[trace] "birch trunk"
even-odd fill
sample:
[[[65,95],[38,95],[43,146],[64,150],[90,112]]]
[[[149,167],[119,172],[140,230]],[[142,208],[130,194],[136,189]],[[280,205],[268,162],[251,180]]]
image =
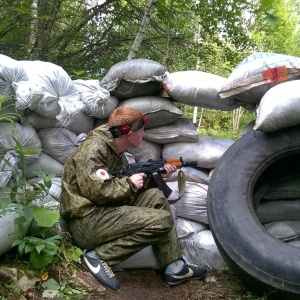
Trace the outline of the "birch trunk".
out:
[[[36,43],[37,38],[36,38],[38,22],[38,0],[32,0],[31,7],[31,18],[32,16],[30,27],[30,34],[29,38],[27,51],[29,55],[30,55]]]
[[[149,2],[146,10],[140,27],[137,35],[133,43],[127,58],[128,60],[133,59],[136,57],[138,50],[141,44],[145,34],[147,30],[147,26],[149,25],[150,21],[152,15],[156,4],[158,0],[149,0]]]

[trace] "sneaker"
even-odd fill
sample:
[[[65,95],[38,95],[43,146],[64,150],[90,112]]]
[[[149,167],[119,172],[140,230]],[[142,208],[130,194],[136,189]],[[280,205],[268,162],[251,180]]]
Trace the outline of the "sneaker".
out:
[[[166,269],[164,277],[164,280],[167,284],[174,285],[178,284],[184,281],[196,279],[200,279],[204,277],[206,275],[207,271],[206,267],[202,266],[200,266],[188,263],[186,259],[182,258],[183,262],[184,260],[184,265],[180,271],[176,273],[172,272],[168,266]]]
[[[107,263],[100,259],[98,255],[94,250],[90,251],[84,250],[83,252],[83,256],[82,263],[84,267],[88,269],[97,280],[104,285],[114,290],[118,290],[120,287],[120,285],[113,272]]]

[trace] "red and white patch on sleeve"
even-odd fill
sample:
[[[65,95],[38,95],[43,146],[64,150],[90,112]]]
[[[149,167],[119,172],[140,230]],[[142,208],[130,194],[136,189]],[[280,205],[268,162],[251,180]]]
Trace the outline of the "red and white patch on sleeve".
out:
[[[96,176],[103,180],[108,179],[109,179],[109,175],[107,171],[103,169],[98,169],[96,172]]]

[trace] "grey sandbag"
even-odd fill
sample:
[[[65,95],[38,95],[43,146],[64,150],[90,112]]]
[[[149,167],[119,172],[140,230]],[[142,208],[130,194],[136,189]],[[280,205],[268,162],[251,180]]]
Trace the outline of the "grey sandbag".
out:
[[[77,136],[75,133],[65,128],[48,128],[42,129],[37,131],[38,134],[42,143],[43,148],[45,153],[49,155],[58,161],[62,164],[64,164],[68,158],[72,153],[81,143],[85,138],[87,134],[81,134]]]
[[[196,166],[202,168],[213,169],[216,165],[224,153],[235,141],[230,140],[212,137],[204,136],[199,136],[198,143],[190,143],[184,142],[172,143],[163,145],[162,154],[162,159],[167,159],[177,157],[183,157],[183,161],[197,161],[198,165]]]
[[[265,224],[264,225],[264,226],[268,231],[271,234],[276,237],[280,239],[291,237],[297,234],[300,234],[300,220],[291,221],[287,221],[286,220],[277,222],[272,222]]]
[[[176,106],[172,101],[165,97],[153,96],[146,96],[144,97],[138,97],[125,100],[121,102],[118,107],[132,107],[140,111],[145,115],[146,115],[148,119],[148,123],[145,125],[145,129],[147,129],[161,126],[166,125],[175,121],[179,119],[183,115],[182,111],[178,108]]]
[[[300,95],[299,90],[300,84],[300,80],[295,80],[291,81],[285,82],[273,87],[269,90],[266,93],[262,98],[257,110],[257,116],[254,128],[254,130],[266,132],[270,132],[300,124]]]
[[[178,142],[198,142],[199,135],[192,121],[192,120],[184,118],[179,118],[179,119],[169,124],[145,130],[145,135],[143,138],[146,140],[161,144],[171,143]]]
[[[270,200],[285,199],[300,199],[300,175],[298,174],[292,174],[288,175],[283,175],[268,182],[264,191],[262,198]]]
[[[112,66],[109,70],[105,77],[100,80],[100,85],[109,91],[114,96],[120,99],[127,99],[135,97],[154,95],[160,95],[162,88],[162,82],[167,71],[165,67],[159,63],[148,59],[132,59],[130,60],[122,61]]]
[[[259,204],[256,209],[256,214],[259,220],[262,224],[279,221],[289,220],[290,221],[300,220],[300,200],[298,199],[292,200],[289,199],[285,200],[261,200]]]
[[[185,175],[187,181],[196,182],[200,183],[209,184],[210,177],[209,174],[210,170],[209,169],[194,167],[182,167],[179,171],[179,169],[171,175],[171,177],[167,180],[165,181],[177,181],[178,179],[178,174],[180,171],[181,170]]]
[[[81,111],[74,116],[70,119],[70,124],[66,126],[62,126],[59,121],[55,118],[46,117],[39,114],[32,110],[28,109],[26,113],[21,120],[22,124],[31,124],[36,130],[48,128],[62,127],[67,129],[77,134],[88,133],[94,128],[95,118],[88,116],[85,112]]]
[[[211,230],[204,230],[194,234],[185,238],[181,238],[180,241],[181,246],[186,257],[189,262],[194,264],[201,265],[205,265],[209,268],[213,270],[222,270],[226,265],[226,263],[222,257],[218,249],[212,234]]]
[[[16,144],[15,139],[27,150],[33,148],[37,148],[41,149],[42,146],[41,141],[35,129],[31,125],[27,124],[22,125],[18,123],[0,123],[0,158],[4,156],[7,150],[16,149]],[[35,151],[25,155],[25,161],[29,164],[34,162],[40,155],[42,151]]]
[[[163,83],[164,89],[171,98],[175,101],[187,104],[193,106],[221,110],[233,110],[237,108],[241,105],[241,101],[222,99],[218,95],[227,78],[221,77],[221,76],[206,72],[193,70],[189,70],[187,71],[181,71],[172,73],[168,73]]]
[[[152,142],[144,140],[142,140],[142,142],[139,148],[131,148],[127,149],[128,152],[133,155],[137,163],[138,162],[145,162],[149,160],[150,159],[154,160],[158,160],[161,159],[161,152],[162,146],[159,144]]]
[[[23,175],[27,178],[32,178],[37,176],[33,171],[34,169],[38,168],[42,170],[47,174],[49,174],[54,173],[56,176],[61,177],[63,169],[63,164],[52,157],[43,152],[42,152],[39,158],[36,159],[32,164],[28,165],[28,169],[27,167]]]

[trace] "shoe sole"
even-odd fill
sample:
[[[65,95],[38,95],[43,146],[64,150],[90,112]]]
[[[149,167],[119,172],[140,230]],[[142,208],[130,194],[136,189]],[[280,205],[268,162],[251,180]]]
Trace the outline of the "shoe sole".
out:
[[[166,281],[164,282],[170,285],[176,285],[186,281],[193,280],[199,280],[205,277],[206,274],[205,274],[202,276],[198,277],[186,278],[176,282],[166,282]]]

